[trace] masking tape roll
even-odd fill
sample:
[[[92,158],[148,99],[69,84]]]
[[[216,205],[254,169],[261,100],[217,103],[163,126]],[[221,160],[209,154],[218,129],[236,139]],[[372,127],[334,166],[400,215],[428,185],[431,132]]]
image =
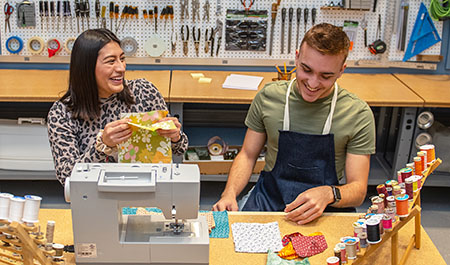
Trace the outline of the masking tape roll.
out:
[[[9,38],[8,38],[6,42],[6,48],[10,53],[15,54],[19,53],[23,48],[23,42],[21,38],[17,36],[13,36]]]
[[[52,57],[60,50],[61,46],[59,41],[56,38],[48,40],[47,44],[48,50],[48,54],[49,58]]]
[[[207,145],[208,150],[211,155],[222,155],[228,150],[228,146],[225,141],[223,141],[219,136],[215,136],[211,138],[210,138]]]
[[[44,40],[41,38],[37,36],[34,36],[27,41],[27,49],[33,54],[39,54],[44,50],[45,44]]]
[[[213,144],[212,144],[208,146],[208,150],[211,155],[221,155],[223,150],[223,149],[222,145],[218,144],[219,143],[215,143]]]
[[[125,37],[125,38],[121,40],[121,47],[124,52],[125,55],[128,56],[133,56],[136,52],[138,48],[138,44],[136,40],[134,38],[130,37]]]
[[[76,39],[77,38],[71,37],[67,39],[64,45],[64,47],[65,51],[69,54],[71,54],[74,43]]]

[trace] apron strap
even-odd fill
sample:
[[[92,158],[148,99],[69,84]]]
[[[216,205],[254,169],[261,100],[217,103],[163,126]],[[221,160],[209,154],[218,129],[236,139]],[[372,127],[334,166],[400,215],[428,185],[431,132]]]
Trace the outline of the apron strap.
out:
[[[334,88],[333,97],[332,99],[330,111],[324,126],[322,133],[324,135],[329,134],[331,129],[332,121],[333,116],[337,100],[338,88],[337,84],[335,81]],[[284,110],[283,127],[283,131],[289,131],[290,127],[289,103],[289,97],[292,85],[296,81],[295,77],[289,84],[286,94],[286,101]]]

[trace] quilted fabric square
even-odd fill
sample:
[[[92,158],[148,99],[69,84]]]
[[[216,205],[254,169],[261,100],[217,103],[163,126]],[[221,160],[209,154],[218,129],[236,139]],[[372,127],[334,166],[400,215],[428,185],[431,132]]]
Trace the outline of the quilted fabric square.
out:
[[[232,233],[236,252],[257,253],[267,253],[268,250],[279,251],[283,248],[281,241],[280,230],[277,222],[261,224],[263,223],[235,223],[231,225],[232,229]]]
[[[267,261],[266,265],[310,265],[308,258],[306,258],[300,261],[298,260],[286,260],[279,257],[273,251],[269,250],[268,253]]]
[[[323,235],[318,235],[316,236],[298,236],[291,238],[291,241],[294,248],[297,254],[301,257],[309,257],[318,254],[322,252],[328,248],[325,238]]]
[[[213,229],[212,230],[210,234],[210,238],[228,238],[229,236],[229,224],[228,215],[226,211],[218,212],[214,211],[213,214],[215,224],[215,228]]]

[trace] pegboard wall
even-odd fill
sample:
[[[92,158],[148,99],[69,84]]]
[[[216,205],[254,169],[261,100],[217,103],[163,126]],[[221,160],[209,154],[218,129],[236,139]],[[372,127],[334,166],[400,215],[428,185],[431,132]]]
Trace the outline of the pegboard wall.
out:
[[[327,22],[342,27],[345,21],[355,21],[360,22],[364,17],[367,22],[367,40],[369,44],[377,39],[377,33],[378,15],[381,14],[381,39],[390,38],[390,45],[387,51],[387,58],[391,61],[400,61],[405,53],[397,50],[397,36],[393,23],[386,23],[386,16],[395,12],[394,16],[398,16],[398,12],[394,11],[398,1],[378,0],[376,12],[360,10],[341,10],[320,9],[332,1],[303,0],[282,0],[278,10],[273,35],[272,55],[269,57],[269,45],[271,33],[271,19],[270,14],[271,6],[274,0],[255,0],[250,10],[268,10],[267,25],[267,42],[265,51],[231,51],[225,49],[225,22],[227,10],[231,9],[244,10],[240,0],[208,0],[196,0],[200,3],[195,5],[193,0],[172,0],[141,1],[117,0],[113,2],[119,5],[120,15],[125,5],[137,6],[139,11],[138,18],[127,19],[124,27],[120,17],[112,20],[113,25],[112,29],[120,39],[131,37],[137,41],[138,48],[135,54],[129,57],[150,57],[144,49],[144,44],[155,34],[165,41],[166,49],[160,57],[167,58],[214,58],[250,60],[257,66],[259,59],[280,59],[291,60],[295,57],[296,42],[297,38],[301,39],[306,31],[312,26],[311,13],[312,8],[316,8],[317,12],[315,23]],[[17,56],[48,56],[47,46],[40,54],[32,54],[27,46],[28,39],[37,36],[43,39],[45,43],[50,39],[54,38],[58,39],[62,47],[69,38],[76,38],[83,29],[96,28],[102,23],[97,21],[95,13],[95,0],[89,0],[90,8],[89,18],[78,18],[80,31],[77,30],[77,19],[75,15],[75,1],[71,0],[71,17],[39,17],[39,1],[30,1],[35,3],[36,25],[29,27],[18,27],[19,22],[17,8],[10,17],[11,32],[5,28],[5,12],[0,13],[1,56],[12,55],[6,48],[6,40],[12,36],[16,36],[23,40],[24,48]],[[364,45],[364,30],[358,25],[353,50],[349,54],[349,60],[378,60],[380,55],[372,55]],[[157,33],[155,29],[155,20],[144,19],[142,10],[152,10],[156,5],[160,12],[166,5],[172,5],[174,10],[174,21],[157,18]],[[221,21],[223,26],[215,36],[214,50],[218,48],[219,34],[221,34],[219,53],[205,52],[205,31],[218,26],[217,21]],[[430,1],[410,0],[406,40],[408,41],[415,22],[420,3],[424,2],[428,9]],[[287,14],[284,25],[284,54],[281,53],[282,18],[281,13],[282,8],[291,8],[295,9],[291,26]],[[182,26],[189,26],[188,54],[184,55],[181,31]],[[192,32],[194,26],[201,29],[198,56],[196,52]],[[109,7],[110,1],[101,0],[100,5],[106,7],[106,27],[111,30],[111,21],[109,15]],[[440,42],[422,53],[440,55]],[[15,0],[0,0],[2,8],[6,2],[15,7],[23,1]],[[433,21],[441,37],[442,35],[443,22]],[[289,26],[292,32],[291,50],[288,54],[288,38]],[[301,22],[297,24],[296,8],[302,8]],[[309,8],[309,17],[305,26],[303,12],[305,8]],[[187,15],[181,18],[182,7],[183,3],[187,3]],[[69,52],[62,48],[55,56],[68,56]],[[206,14],[205,3],[209,3],[209,20]],[[198,17],[193,20],[193,14],[197,10]],[[121,21],[120,27],[116,32],[116,25]],[[172,53],[172,42],[176,44]],[[56,0],[48,0],[55,2],[56,8]],[[246,0],[247,5],[251,2]]]

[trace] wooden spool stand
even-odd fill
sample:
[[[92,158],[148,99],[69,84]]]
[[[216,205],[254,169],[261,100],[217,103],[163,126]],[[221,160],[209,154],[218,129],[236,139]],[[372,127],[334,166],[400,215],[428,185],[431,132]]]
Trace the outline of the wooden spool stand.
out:
[[[374,252],[391,238],[391,265],[404,265],[413,246],[417,249],[420,249],[421,245],[421,218],[420,195],[420,189],[416,192],[414,192],[414,198],[412,202],[409,206],[409,216],[396,221],[393,225],[392,230],[388,231],[383,234],[381,242],[377,244],[370,245],[366,248],[361,248],[361,252],[357,254],[357,258],[355,261],[349,260],[347,264],[352,264],[357,265],[367,260],[369,255]],[[405,252],[399,262],[398,259],[398,231],[413,219],[415,220],[415,233],[413,234]],[[442,162],[442,160],[438,158],[423,174],[422,183],[422,188],[427,178]]]
[[[15,265],[21,262],[25,265],[33,265],[37,264],[44,265],[51,265],[62,264],[63,259],[58,259],[61,261],[54,261],[52,257],[56,254],[54,250],[48,251],[41,247],[37,247],[45,245],[46,241],[43,237],[42,233],[38,232],[38,227],[34,226],[28,226],[15,222],[10,223],[5,220],[0,220],[0,232],[4,233],[0,235],[0,241],[4,242],[0,244],[0,249],[4,251],[0,251],[0,264],[4,264]],[[4,234],[10,235],[11,237],[8,236]],[[9,244],[2,244],[7,243]]]

